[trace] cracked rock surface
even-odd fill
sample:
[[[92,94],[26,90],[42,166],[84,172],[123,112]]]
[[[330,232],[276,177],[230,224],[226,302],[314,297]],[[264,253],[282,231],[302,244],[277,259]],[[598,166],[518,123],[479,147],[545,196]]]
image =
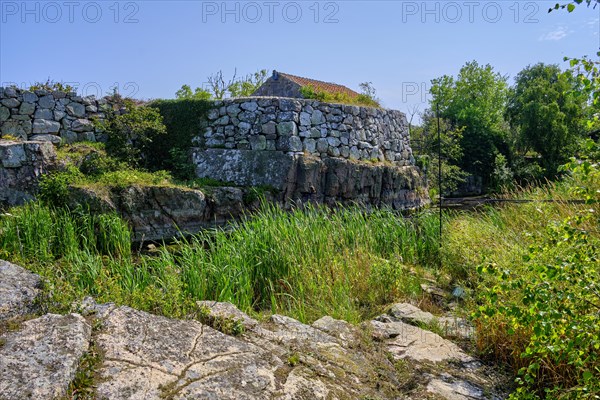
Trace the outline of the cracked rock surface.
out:
[[[3,344],[0,348],[0,399],[5,400],[30,399],[53,399],[66,394],[66,389],[74,378],[81,357],[87,351],[91,336],[91,327],[82,316],[76,314],[64,315],[47,314],[39,318],[26,321],[15,331],[4,333],[0,338]]]
[[[274,315],[263,321],[255,320],[231,304],[208,301],[198,302],[200,320],[176,320],[113,304],[97,304],[88,297],[77,306],[82,314],[57,315],[49,314],[22,322],[24,317],[4,321],[0,327],[0,400],[64,398],[79,369],[88,368],[85,373],[94,377],[92,387],[94,398],[106,400],[134,399],[283,399],[296,400],[373,398],[382,399],[443,399],[452,400],[501,399],[506,397],[506,378],[483,364],[451,341],[427,330],[403,322],[407,309],[413,316],[421,311],[401,304],[392,306],[390,312],[358,326],[326,316],[308,325],[286,316]],[[37,285],[39,278],[11,264],[0,263],[3,268],[3,288],[0,292],[0,304],[11,304],[18,309],[18,302],[7,302],[11,294],[4,277],[16,277],[11,282],[27,292],[28,285]],[[91,367],[82,361],[87,353],[101,355]]]

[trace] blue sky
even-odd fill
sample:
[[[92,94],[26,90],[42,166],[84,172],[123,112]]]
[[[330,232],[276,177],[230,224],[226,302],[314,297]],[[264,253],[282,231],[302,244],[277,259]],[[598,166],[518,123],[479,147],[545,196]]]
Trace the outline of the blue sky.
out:
[[[115,84],[121,93],[139,98],[171,98],[182,84],[202,86],[208,75],[219,70],[229,77],[237,67],[238,76],[264,68],[343,84],[357,90],[360,82],[371,81],[386,107],[405,111],[412,106],[426,107],[428,87],[432,78],[445,74],[455,74],[466,61],[472,60],[493,65],[496,70],[513,78],[526,65],[538,62],[562,64],[563,56],[594,55],[600,46],[599,21],[600,9],[593,10],[580,6],[571,15],[564,11],[546,13],[552,1],[192,1],[12,1],[0,0],[0,84],[15,83],[20,86],[48,79],[75,83],[84,94],[109,94]]]

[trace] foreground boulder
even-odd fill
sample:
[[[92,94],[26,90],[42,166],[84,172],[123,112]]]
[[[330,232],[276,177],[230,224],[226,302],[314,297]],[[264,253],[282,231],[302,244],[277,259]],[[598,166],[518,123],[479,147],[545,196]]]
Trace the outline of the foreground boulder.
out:
[[[35,302],[40,292],[41,280],[39,276],[28,271],[18,266],[0,259],[0,321],[9,319],[15,317],[29,314],[35,311]]]
[[[267,320],[258,322],[229,303],[199,301],[195,319],[176,320],[112,304],[97,304],[89,297],[80,304],[74,305],[81,314],[58,315],[48,314],[25,321],[23,316],[0,323],[0,399],[51,399],[69,396],[69,390],[79,391],[75,377],[79,371],[95,379],[84,388],[98,399],[308,399],[356,399],[360,398],[399,399],[429,398],[453,400],[500,399],[505,397],[506,380],[500,373],[486,366],[452,342],[430,331],[404,322],[405,315],[429,317],[418,309],[402,304],[393,305],[390,312],[358,326],[326,316],[308,325],[286,316],[273,315]],[[2,263],[2,277],[16,285],[21,281],[24,288],[36,287],[39,278],[12,264]],[[0,290],[0,303],[16,309],[10,315],[22,315],[23,303],[6,300],[13,294],[12,290]],[[91,364],[87,355],[101,355]],[[34,298],[37,292],[33,291],[25,299]]]
[[[54,399],[65,395],[70,382],[74,379],[81,358],[88,349],[91,336],[91,327],[81,315],[73,314],[64,316],[52,314],[47,314],[41,317],[24,322],[17,330],[3,334],[1,338],[3,343],[0,347],[0,399]]]

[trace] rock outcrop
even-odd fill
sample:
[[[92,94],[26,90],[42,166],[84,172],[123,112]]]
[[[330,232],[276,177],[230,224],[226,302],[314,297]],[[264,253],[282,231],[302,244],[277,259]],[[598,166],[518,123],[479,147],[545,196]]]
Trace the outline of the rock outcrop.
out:
[[[71,187],[71,206],[83,205],[94,213],[116,212],[130,224],[134,241],[159,241],[196,233],[204,229],[220,225],[232,219],[238,218],[251,206],[245,202],[244,189],[231,187],[212,187],[201,191],[180,187],[147,185],[149,186],[130,186],[123,188],[113,187],[100,190],[86,187]]]
[[[197,174],[201,177],[215,177],[242,186],[257,186],[266,185],[279,191],[281,195],[278,200],[285,204],[311,202],[329,204],[359,203],[368,206],[387,206],[400,210],[420,208],[429,203],[424,179],[416,167],[381,163],[367,163],[331,157],[323,159],[303,154],[290,154],[274,151],[209,149],[195,151],[193,156],[197,167]]]
[[[2,335],[3,344],[0,348],[0,399],[55,399],[65,395],[70,382],[74,379],[81,358],[88,349],[91,336],[91,327],[81,315],[76,314],[64,315],[47,314],[38,318],[25,321],[20,328]]]
[[[54,399],[65,395],[78,370],[96,378],[92,386],[95,398],[108,400],[117,399],[336,399],[363,398],[396,399],[435,398],[450,400],[504,399],[502,376],[487,367],[453,343],[427,330],[402,322],[396,315],[398,309],[407,309],[402,305],[394,306],[390,312],[358,327],[326,316],[309,325],[285,316],[275,315],[260,323],[228,303],[198,302],[198,319],[175,320],[112,304],[96,304],[90,297],[76,307],[80,314],[57,315],[48,314],[21,322],[13,322],[11,329],[0,328],[0,400],[34,398]],[[22,279],[29,274],[13,264],[3,279],[12,288],[21,284],[26,292],[37,287],[37,280]],[[0,292],[2,304],[13,304],[14,309],[10,315],[20,315],[28,312],[27,303],[9,302],[3,298],[11,293],[4,290]],[[101,356],[93,363],[81,364],[91,352]]]
[[[35,311],[35,301],[40,293],[40,289],[42,282],[39,276],[28,271],[14,264],[1,260],[0,261],[0,321],[15,317],[32,313]]]

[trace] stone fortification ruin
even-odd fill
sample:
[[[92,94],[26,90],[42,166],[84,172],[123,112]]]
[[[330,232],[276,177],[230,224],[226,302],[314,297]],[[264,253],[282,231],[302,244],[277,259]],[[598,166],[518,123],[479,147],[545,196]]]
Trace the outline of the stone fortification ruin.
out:
[[[104,120],[107,111],[122,112],[112,101],[110,96],[98,99],[93,96],[80,96],[74,92],[51,91],[43,89],[28,91],[13,87],[0,88],[0,137],[9,137],[24,140],[33,140],[50,141],[55,144],[88,141],[102,141],[106,139],[99,128],[94,124],[92,120]]]
[[[429,202],[425,182],[414,162],[405,114],[398,111],[352,105],[334,104],[305,99],[274,97],[252,97],[213,101],[190,147],[190,159],[198,177],[222,181],[240,189],[259,186],[269,191],[271,200],[286,204],[312,202],[330,204],[359,203],[369,206],[389,206],[400,210],[418,208]],[[52,168],[53,154],[47,143],[34,145],[29,143],[49,142],[55,145],[80,141],[105,141],[106,136],[94,121],[102,121],[110,112],[118,114],[125,111],[109,98],[80,97],[76,93],[42,90],[28,91],[15,88],[0,88],[0,139],[10,139],[0,141],[0,203],[7,205],[21,204],[34,196],[38,177]],[[197,114],[188,117],[198,119]]]
[[[271,186],[282,193],[286,200],[299,201],[315,201],[329,203],[354,201],[374,205],[388,205],[398,209],[417,208],[427,203],[425,184],[415,164],[412,153],[405,115],[399,111],[349,105],[324,103],[312,100],[272,97],[256,97],[217,101],[209,112],[207,126],[202,134],[195,138],[196,146],[193,150],[192,157],[198,177],[222,179],[243,186]]]

